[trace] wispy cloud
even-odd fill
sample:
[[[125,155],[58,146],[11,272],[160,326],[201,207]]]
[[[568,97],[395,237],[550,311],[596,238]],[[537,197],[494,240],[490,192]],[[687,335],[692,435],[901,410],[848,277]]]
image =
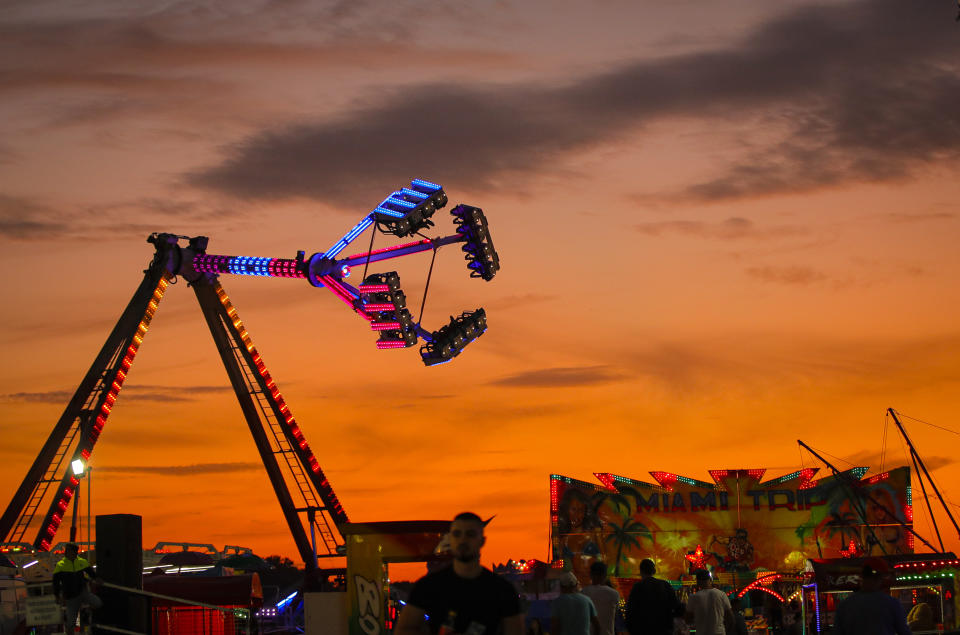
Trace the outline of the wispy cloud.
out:
[[[532,305],[541,304],[556,300],[559,296],[532,292],[528,293],[506,296],[486,303],[488,310],[505,311],[520,308],[525,308]]]
[[[540,369],[519,373],[491,381],[490,385],[529,388],[573,387],[606,384],[625,380],[625,375],[607,366],[591,366],[587,367],[569,367]]]
[[[613,351],[613,356],[626,371],[654,386],[662,386],[670,393],[684,395],[726,393],[731,390],[748,390],[754,393],[770,390],[784,391],[791,387],[795,391],[805,391],[812,385],[825,386],[844,394],[875,395],[936,386],[949,387],[957,384],[954,360],[960,352],[960,333],[926,337],[885,338],[880,340],[842,338],[788,337],[770,333],[751,332],[697,340],[643,342],[628,350]]]
[[[764,282],[776,284],[803,286],[827,280],[827,274],[810,267],[796,265],[794,266],[773,266],[751,267],[746,270],[749,275]]]
[[[149,474],[159,476],[190,476],[200,474],[219,474],[263,470],[263,464],[251,462],[225,462],[223,463],[206,463],[171,466],[128,465],[124,466],[99,466],[95,469],[101,473],[134,474]]]
[[[519,405],[501,404],[491,404],[485,407],[485,411],[488,415],[488,429],[509,425],[509,422],[542,418],[554,418],[564,414],[569,414],[584,409],[584,405],[577,403],[554,403],[544,404]],[[463,415],[466,419],[473,413],[464,411]]]
[[[895,223],[922,223],[957,220],[960,216],[956,213],[942,212],[931,212],[927,213],[892,213],[884,215],[884,218]]]
[[[0,400],[7,402],[34,403],[57,404],[65,404],[73,395],[73,393],[65,390],[56,390],[58,391],[34,392],[27,392],[9,393],[0,395]]]
[[[187,218],[192,221],[216,221],[227,217],[236,218],[245,215],[244,207],[235,206],[228,209],[207,202],[203,203],[187,198],[173,196],[166,198],[150,197],[104,204],[54,207],[37,200],[0,194],[0,240],[23,241],[49,240],[68,236],[74,239],[95,236],[101,241],[105,231],[109,230],[110,239],[124,239],[133,236],[142,238],[157,230],[157,224]]]
[[[265,100],[240,98],[243,87],[232,72],[210,72],[239,68],[258,70],[281,68],[312,72],[348,67],[489,69],[509,63],[510,53],[460,47],[419,46],[408,37],[409,12],[367,6],[358,12],[366,18],[307,4],[230,7],[230,11],[194,10],[170,4],[163,6],[109,8],[93,3],[83,15],[61,10],[45,15],[43,9],[4,7],[4,21],[0,25],[0,94],[18,98],[58,92],[57,106],[37,109],[48,127],[74,126],[160,113],[177,118],[188,116],[212,118],[229,105],[234,120],[257,119],[253,107],[243,112],[245,102],[265,108]],[[405,18],[403,26],[398,22],[391,37],[384,16],[391,13]],[[372,35],[367,25],[374,14],[379,26]]]
[[[703,201],[815,189],[852,181],[886,181],[904,178],[921,166],[939,164],[957,156],[960,148],[960,77],[943,63],[953,57],[955,33],[936,5],[865,0],[803,7],[759,27],[732,46],[634,64],[560,85],[423,85],[382,92],[333,120],[296,122],[256,133],[227,148],[222,163],[185,175],[188,183],[247,198],[307,197],[338,203],[368,203],[369,193],[401,183],[412,174],[427,174],[445,184],[474,188],[497,185],[508,172],[512,178],[545,170],[564,154],[611,139],[663,117],[681,115],[712,119],[750,119],[763,112],[776,112],[781,134],[710,178],[685,188],[681,196]],[[447,147],[469,149],[463,152],[384,153],[383,148],[419,148],[426,138],[443,138]]]
[[[64,221],[63,216],[54,209],[40,203],[20,197],[13,197],[0,194],[0,238],[23,240],[40,240],[53,238],[66,234],[68,229]]]
[[[183,402],[195,400],[197,395],[227,392],[233,389],[228,386],[186,386],[182,387],[154,385],[128,385],[123,391],[121,399],[126,401],[167,402]],[[43,392],[24,392],[0,394],[0,400],[8,402],[66,404],[74,393],[66,390],[56,390]]]
[[[834,466],[842,470],[858,466],[870,467],[875,472],[881,469],[888,469],[895,465],[911,464],[909,458],[899,451],[885,454],[873,451],[861,451],[852,455],[841,457],[831,457],[838,460]],[[946,456],[931,455],[922,457],[923,462],[929,470],[934,471],[942,467],[954,464],[957,460]],[[824,475],[822,470],[820,476]],[[828,475],[829,470],[825,470]]]
[[[640,233],[652,236],[660,236],[668,234],[675,234],[693,237],[726,240],[749,239],[758,239],[797,235],[808,233],[800,227],[782,226],[761,227],[749,219],[738,217],[731,217],[722,221],[716,222],[685,220],[677,220],[640,223],[633,227]]]
[[[227,392],[232,390],[231,386],[223,385],[203,385],[181,386],[153,385],[136,384],[129,386],[137,390],[144,390],[154,392],[162,392],[181,395],[198,395]]]

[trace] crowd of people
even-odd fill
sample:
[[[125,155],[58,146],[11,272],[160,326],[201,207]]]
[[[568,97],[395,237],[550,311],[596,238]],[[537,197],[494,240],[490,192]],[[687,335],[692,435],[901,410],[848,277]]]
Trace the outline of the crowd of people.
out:
[[[480,551],[485,542],[483,520],[475,514],[466,511],[453,520],[449,534],[449,546],[453,557],[452,566],[433,571],[416,582],[394,632],[398,635],[525,635],[544,635],[545,631],[540,619],[532,619],[526,624],[518,594],[509,582],[480,565]],[[737,598],[731,599],[714,585],[710,571],[695,571],[696,589],[682,604],[671,584],[656,577],[656,564],[645,558],[639,565],[641,577],[633,586],[625,603],[623,624],[629,635],[688,635],[693,628],[697,635],[748,635],[747,626]],[[607,564],[597,560],[589,567],[590,584],[580,588],[580,581],[572,571],[564,572],[559,578],[559,594],[550,605],[549,635],[617,635],[621,596],[607,578]],[[901,604],[884,591],[885,575],[882,562],[865,565],[862,574],[862,588],[841,602],[837,609],[833,633],[840,635],[911,635]],[[802,632],[792,604],[780,616],[781,632],[792,635]]]
[[[394,631],[398,635],[422,635],[425,631],[435,635],[524,635],[541,635],[544,631],[539,620],[533,619],[526,627],[519,597],[510,583],[480,565],[480,550],[485,543],[484,523],[478,515],[466,512],[455,517],[448,535],[452,566],[433,571],[416,582]],[[655,577],[656,569],[653,560],[645,559],[640,564],[641,578],[633,587],[626,603],[625,620],[630,635],[673,635],[679,627],[684,633],[688,623],[694,625],[698,634],[747,634],[742,617],[738,620],[725,593],[713,588],[710,573],[703,571],[697,572],[698,591],[689,597],[686,606],[682,607],[671,585]],[[582,588],[574,572],[564,572],[559,579],[560,595],[551,603],[550,635],[616,635],[621,599],[619,592],[608,582],[606,564],[599,561],[592,564],[589,571],[591,583]]]

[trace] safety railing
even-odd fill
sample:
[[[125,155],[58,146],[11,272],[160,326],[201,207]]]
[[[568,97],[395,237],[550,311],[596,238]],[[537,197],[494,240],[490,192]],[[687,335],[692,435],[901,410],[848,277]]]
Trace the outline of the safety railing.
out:
[[[257,631],[253,620],[252,613],[248,608],[220,606],[104,582],[100,586],[127,593],[165,602],[175,602],[176,605],[161,604],[151,601],[149,615],[151,626],[148,633],[142,633],[117,626],[98,623],[94,624],[94,631],[103,631],[121,633],[127,635],[255,635]]]

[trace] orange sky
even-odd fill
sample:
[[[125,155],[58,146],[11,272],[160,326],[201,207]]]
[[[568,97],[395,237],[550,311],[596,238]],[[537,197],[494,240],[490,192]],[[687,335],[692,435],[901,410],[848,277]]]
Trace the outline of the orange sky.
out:
[[[451,247],[439,253],[422,323],[434,330],[452,314],[484,306],[491,328],[452,363],[425,369],[414,351],[377,351],[370,331],[330,294],[299,281],[222,276],[221,280],[353,521],[446,518],[465,509],[492,516],[485,561],[547,556],[549,473],[590,480],[596,470],[647,480],[650,469],[708,479],[707,468],[768,467],[770,476],[817,464],[795,444],[798,438],[839,460],[880,469],[886,407],[954,431],[960,394],[958,157],[960,153],[960,98],[954,2],[741,2],[734,6],[609,0],[587,10],[569,3],[514,2],[451,4],[310,3],[152,4],[149,9],[98,1],[73,10],[52,2],[9,2],[0,12],[0,260],[4,272],[0,335],[6,362],[0,370],[0,497],[7,503],[133,291],[153,253],[145,239],[152,231],[211,236],[208,253],[285,257],[324,250],[391,191],[416,176],[444,184],[451,200],[483,207],[504,269],[489,283],[469,278],[459,253]],[[296,552],[192,294],[183,284],[169,288],[92,458],[95,513],[142,514],[146,546],[160,540],[246,545],[263,554]],[[955,496],[957,434],[905,419],[909,432],[948,497]],[[430,260],[425,254],[397,263],[411,306],[419,308]],[[890,429],[885,465],[904,463],[903,447]],[[932,538],[917,495],[917,531]],[[443,210],[434,235],[453,230]],[[944,528],[952,549],[960,550],[960,537]]]

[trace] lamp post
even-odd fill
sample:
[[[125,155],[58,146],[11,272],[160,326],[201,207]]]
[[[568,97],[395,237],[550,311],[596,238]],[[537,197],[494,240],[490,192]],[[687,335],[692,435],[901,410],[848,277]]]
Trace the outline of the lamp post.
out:
[[[89,553],[91,549],[90,545],[94,545],[93,535],[91,529],[91,524],[92,520],[91,509],[92,498],[91,494],[92,474],[92,467],[87,466],[87,530],[88,528],[87,537],[88,547],[87,551],[89,559]]]
[[[79,484],[75,491],[72,520],[69,537],[70,542],[76,542],[77,538],[77,519],[79,503],[80,489]],[[77,459],[71,462],[72,473],[80,480],[83,476],[85,465],[81,459]]]
[[[71,462],[72,473],[79,479],[83,479],[86,475],[87,487],[87,527],[86,542],[93,544],[92,537],[91,494],[92,468],[84,463],[82,459],[77,459]],[[70,532],[70,542],[76,542],[77,522],[76,522],[80,490],[79,484],[75,493],[73,515],[73,521]]]

